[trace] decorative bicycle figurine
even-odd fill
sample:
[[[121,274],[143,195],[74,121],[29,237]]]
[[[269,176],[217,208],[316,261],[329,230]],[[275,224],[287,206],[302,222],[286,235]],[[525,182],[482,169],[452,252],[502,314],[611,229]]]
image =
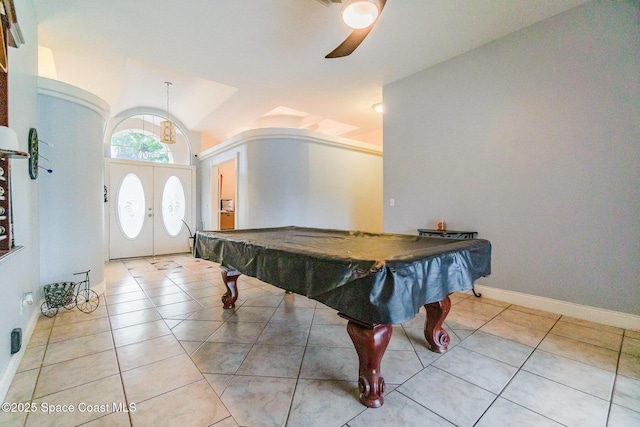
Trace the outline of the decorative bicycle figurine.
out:
[[[90,270],[80,272],[73,275],[85,275],[84,280],[76,282],[63,282],[50,284],[43,287],[45,299],[41,306],[41,310],[42,314],[48,317],[54,317],[58,312],[61,307],[70,310],[76,307],[81,311],[87,313],[95,311],[99,305],[99,296],[94,290],[90,289],[90,281],[89,274]]]

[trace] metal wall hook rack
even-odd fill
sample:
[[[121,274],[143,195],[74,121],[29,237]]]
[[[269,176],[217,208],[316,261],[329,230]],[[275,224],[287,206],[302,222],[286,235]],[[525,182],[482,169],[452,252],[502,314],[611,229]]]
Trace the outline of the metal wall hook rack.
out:
[[[38,140],[39,143],[43,143],[47,145],[52,148],[54,148],[54,144],[53,143],[49,143],[41,139]]]

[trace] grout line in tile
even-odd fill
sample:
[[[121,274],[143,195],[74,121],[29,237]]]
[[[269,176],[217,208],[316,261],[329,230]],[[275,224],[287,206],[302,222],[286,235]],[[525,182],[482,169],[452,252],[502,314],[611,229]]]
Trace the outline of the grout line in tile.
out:
[[[122,388],[125,399],[125,402],[128,408],[131,403],[129,400],[126,389],[124,385],[122,374],[123,373],[122,369],[118,355],[118,351],[115,345],[115,338],[113,334],[113,329],[111,323],[111,316],[107,310],[107,316],[109,324],[109,329],[111,334],[111,338],[114,344],[114,350],[116,357],[116,361],[118,368],[118,373],[120,380],[120,384]],[[133,427],[133,422],[130,411],[127,414],[129,421],[129,425]]]
[[[608,425],[612,407],[613,403],[613,398],[618,380],[619,374],[620,363],[622,355],[622,349],[624,342],[624,331],[623,333],[623,339],[621,340],[618,352],[618,357],[616,363],[616,370],[614,380],[611,389],[608,401],[608,409],[606,419],[605,426]]]
[[[533,349],[527,356],[519,367],[516,367],[515,373],[513,374],[502,388],[499,393],[496,394],[488,390],[486,390],[492,394],[495,394],[495,396],[491,403],[484,411],[479,417],[478,420],[482,418],[487,412],[491,408],[498,398],[502,397],[503,392],[512,382],[516,375],[523,370],[523,366],[527,363],[535,352],[538,351],[541,344],[550,334],[555,335],[550,332],[557,324],[563,318],[560,315],[555,321],[551,327],[546,331],[544,335],[539,341]],[[297,392],[300,379],[300,375],[303,361],[309,347],[309,343],[311,332],[311,326],[313,325],[313,321],[318,313],[318,307],[317,303],[314,307],[314,310],[312,320],[306,336],[306,340],[302,346],[304,346],[303,354],[296,372],[295,383],[289,402],[289,405],[287,411],[286,419],[289,420],[291,413],[293,402]],[[615,376],[608,399],[608,403],[607,422],[608,422],[612,407],[613,394],[615,390],[615,385],[618,379],[619,374],[618,374],[620,367],[620,363],[622,351],[623,340],[621,340],[618,350],[618,356],[615,371]],[[33,400],[38,382],[40,381],[40,377],[42,370],[43,363],[46,357],[47,351],[49,350],[49,346],[52,333],[54,327],[56,327],[56,323],[55,318],[53,325],[49,328],[47,338],[46,340],[44,352],[42,358],[38,367],[38,376],[36,382],[32,391],[31,392],[31,400]],[[473,335],[473,333],[480,329],[489,322],[494,319],[502,313],[514,306],[510,304],[504,307],[496,305],[496,307],[500,307],[502,309],[479,327],[474,329],[469,335],[464,338],[461,336],[454,330],[449,327],[448,329],[453,336],[457,338],[461,342]],[[410,377],[405,379],[403,383],[405,383],[417,375],[425,369],[429,365],[428,363],[425,367],[425,363],[420,356],[420,349],[416,348],[416,344],[410,339],[409,340],[413,352],[421,363],[422,369],[421,369]],[[111,317],[116,316],[120,314],[126,314],[133,313],[137,311],[142,311],[143,309],[125,313],[115,313],[111,314],[109,310],[109,305],[107,305],[105,300],[105,308],[109,325],[109,331],[111,335],[111,339],[113,343],[115,343],[115,340],[113,332],[114,331],[113,326],[111,322]],[[123,392],[125,396],[126,403],[130,404],[124,384],[120,362],[120,361],[117,357],[117,349],[114,344],[114,349],[113,349],[116,353],[116,358],[118,369],[120,377],[120,383],[122,387]],[[184,266],[182,272],[196,275],[197,274],[204,274],[205,271],[211,269],[197,269],[192,271],[185,267]],[[264,333],[265,328],[269,325],[273,318],[278,308],[284,304],[284,299],[278,306],[274,312],[269,317],[264,326],[260,334]],[[137,273],[144,268],[140,266],[132,266],[126,271],[130,276],[128,277],[133,277],[132,273]],[[257,339],[252,343],[249,351],[240,363],[238,369],[246,359],[251,350],[257,345],[259,345],[258,341],[259,335]],[[176,269],[171,269],[167,270],[156,270],[156,272],[165,272],[165,277],[170,280],[172,279],[166,274],[176,274]],[[174,327],[169,329],[173,337],[177,340],[177,338],[173,332],[173,329],[184,322],[186,319],[175,319],[179,322],[172,326]],[[194,352],[198,351],[207,341],[215,332],[214,330],[205,340],[201,342]],[[455,304],[452,304],[452,307],[458,304],[463,301],[466,301],[473,297],[470,294],[465,297],[458,300]],[[168,327],[167,323],[167,318],[160,316],[160,319],[156,319],[143,322],[140,324],[148,323],[152,321],[159,320],[163,320],[165,325]],[[174,390],[167,391],[159,395],[158,396],[162,395],[189,385],[189,384],[178,387]],[[153,303],[153,302],[144,289],[140,288],[149,300]],[[245,301],[242,302],[238,301],[237,307],[238,309],[242,307]],[[558,384],[562,384],[563,386],[573,388],[574,390],[578,390],[574,388],[556,381],[550,380]],[[201,309],[209,309],[213,307],[206,307],[204,306],[196,300],[201,307]],[[119,281],[125,280],[121,275],[117,275],[118,279],[113,279]],[[191,359],[191,356],[187,354],[187,352],[181,344],[182,351]],[[231,377],[242,376],[247,376],[245,375],[237,375],[237,369]],[[228,317],[222,320],[222,324],[228,323]],[[129,416],[129,422],[132,426],[133,421],[130,413]],[[403,325],[400,325],[405,333],[407,332],[407,328]],[[479,387],[478,386],[462,378],[460,379],[473,385]],[[171,257],[168,257],[163,260],[169,262]],[[119,261],[123,266],[127,267],[126,263]],[[565,356],[559,355],[570,360],[575,360]],[[410,399],[409,397],[405,395],[398,391],[398,393]],[[538,414],[548,419],[550,419],[543,414]],[[598,329],[594,328],[589,328],[594,330],[594,334]],[[626,336],[626,331],[623,330],[623,336]],[[156,259],[155,263],[160,262],[164,262]],[[588,343],[584,343],[592,346],[595,344]],[[399,385],[394,390],[395,392],[398,388],[401,384],[397,384]],[[425,407],[414,401],[417,404],[426,409]],[[247,285],[253,285],[253,283],[247,283]],[[234,419],[232,413],[230,418],[236,420]],[[342,425],[348,425],[349,421]],[[562,337],[564,338],[571,339],[570,337]],[[148,399],[156,398],[157,396],[152,397]],[[442,418],[439,414],[435,414],[439,417]],[[490,302],[485,302],[485,304],[490,304]],[[521,406],[514,402],[511,402],[519,406]],[[363,408],[362,412],[366,410],[366,408]],[[504,338],[497,335],[494,335],[504,339]],[[477,353],[472,350],[468,350],[475,353]],[[210,279],[206,279],[204,280],[210,281]],[[480,387],[481,389],[485,390],[483,387]],[[464,310],[464,307],[459,309]],[[484,332],[491,335],[489,332]],[[434,366],[435,369],[440,369],[438,368]],[[531,411],[531,409],[527,408],[526,409]],[[155,309],[155,307],[149,307]],[[133,324],[128,326],[134,326]],[[579,326],[585,326],[584,324]],[[513,341],[508,339],[506,340]],[[202,375],[202,372],[199,373]],[[533,411],[531,412],[538,413]],[[579,391],[584,392],[580,390]]]

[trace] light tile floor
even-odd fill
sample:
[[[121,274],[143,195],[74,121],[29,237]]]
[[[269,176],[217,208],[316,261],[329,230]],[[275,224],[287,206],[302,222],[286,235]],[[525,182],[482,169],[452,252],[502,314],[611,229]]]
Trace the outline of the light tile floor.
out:
[[[54,318],[40,318],[6,399],[37,412],[0,413],[1,426],[266,426],[536,426],[640,426],[640,333],[529,309],[463,293],[451,295],[453,307],[445,323],[452,340],[449,351],[442,356],[427,350],[423,335],[424,312],[408,323],[394,326],[392,339],[383,359],[382,369],[387,385],[384,407],[368,410],[357,401],[357,355],[337,312],[302,296],[290,294],[255,279],[242,276],[239,281],[240,299],[235,310],[222,310],[220,299],[225,290],[217,264],[180,255],[109,262],[106,266],[107,295],[101,297],[100,308],[91,314],[63,310]]]

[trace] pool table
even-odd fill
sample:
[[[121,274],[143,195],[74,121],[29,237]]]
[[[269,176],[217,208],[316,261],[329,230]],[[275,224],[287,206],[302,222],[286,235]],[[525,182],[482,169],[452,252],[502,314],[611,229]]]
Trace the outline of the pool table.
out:
[[[242,273],[288,291],[307,296],[337,310],[340,316],[348,320],[347,331],[354,345],[359,358],[359,381],[360,400],[366,407],[378,407],[383,404],[384,380],[380,371],[381,361],[390,339],[393,325],[411,320],[423,305],[427,311],[424,333],[431,350],[440,353],[447,352],[449,336],[442,326],[451,306],[448,294],[472,289],[475,280],[491,273],[491,243],[483,239],[450,240],[432,237],[296,227],[271,228],[221,231],[200,231],[195,235],[194,256],[220,263],[227,292],[222,298],[223,308],[232,309],[238,297],[237,280]]]

